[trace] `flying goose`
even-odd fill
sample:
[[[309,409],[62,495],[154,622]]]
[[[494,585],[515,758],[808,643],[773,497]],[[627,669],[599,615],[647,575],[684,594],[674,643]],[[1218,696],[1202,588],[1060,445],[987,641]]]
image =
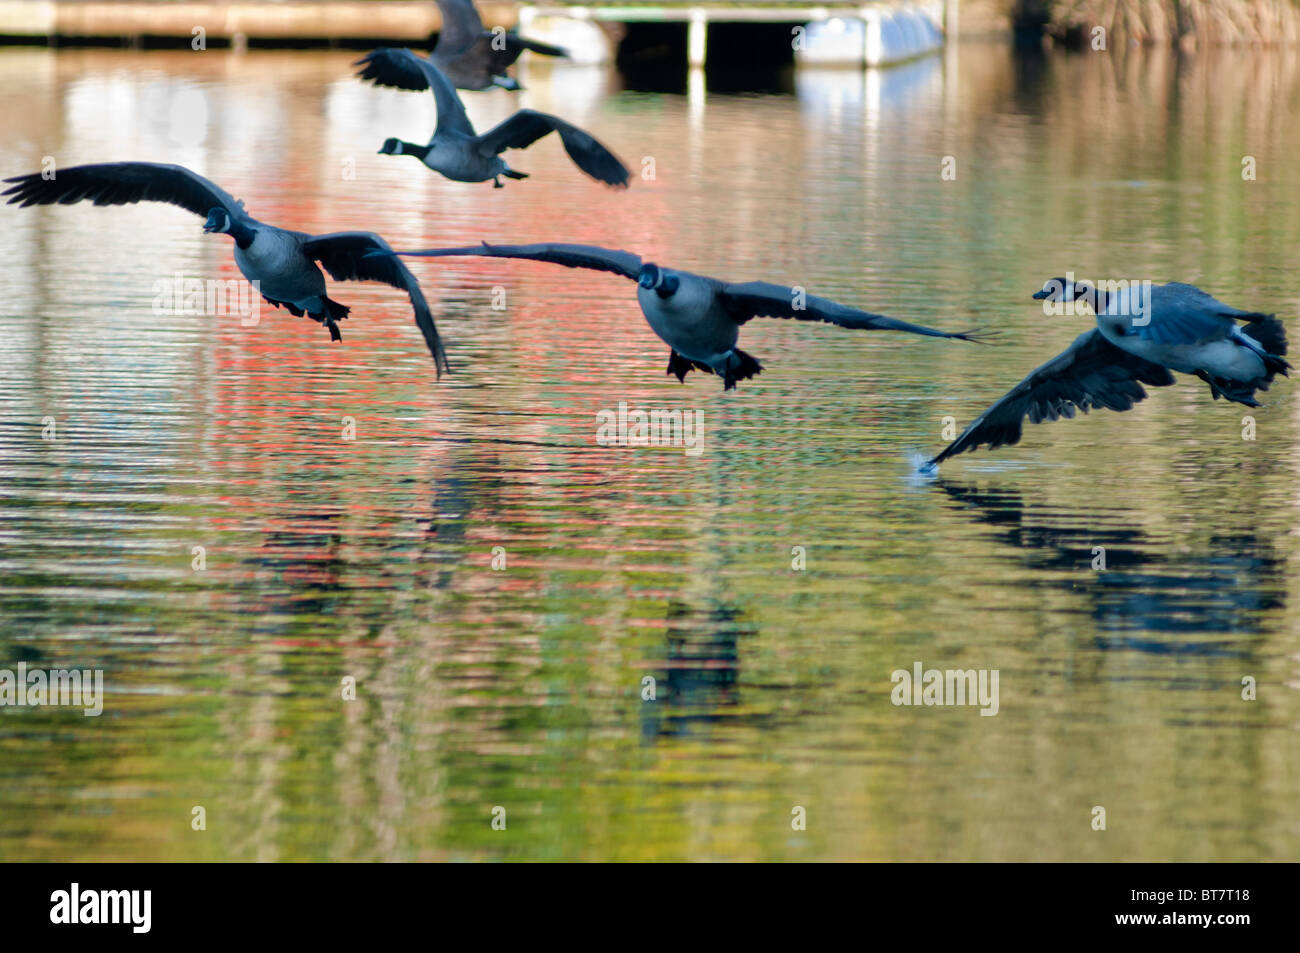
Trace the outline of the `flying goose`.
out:
[[[503,187],[500,178],[523,179],[528,175],[511,169],[499,155],[507,149],[523,149],[553,131],[558,133],[566,150],[577,166],[590,176],[609,185],[624,188],[629,184],[629,171],[617,157],[586,132],[554,116],[528,109],[519,111],[484,134],[477,135],[454,88],[434,64],[407,49],[381,48],[369,53],[355,64],[362,67],[357,76],[379,84],[411,89],[412,77],[423,77],[427,86],[432,88],[437,108],[437,124],[431,141],[424,146],[389,137],[378,152],[382,154],[415,156],[431,169],[454,181],[481,182],[492,180],[497,188]]]
[[[435,323],[417,281],[380,236],[367,232],[339,232],[313,236],[260,223],[245,212],[242,204],[212,182],[183,166],[142,162],[117,162],[63,168],[48,180],[41,172],[5,179],[14,185],[0,194],[10,196],[8,203],[23,206],[74,203],[89,199],[96,205],[122,205],[147,200],[174,204],[206,218],[203,231],[229,234],[235,240],[234,259],[239,269],[269,303],[287,308],[293,316],[307,315],[327,327],[333,341],[342,340],[336,321],[347,316],[350,308],[329,298],[318,261],[334,280],[378,281],[407,291],[419,328],[433,357],[438,377],[448,368]],[[391,252],[382,256],[366,257],[370,251]]]
[[[789,287],[763,282],[732,283],[644,262],[637,254],[578,244],[548,243],[525,245],[488,245],[395,253],[420,257],[473,256],[527,259],[613,273],[637,282],[637,299],[652,330],[671,348],[667,372],[682,381],[692,368],[723,377],[724,390],[734,389],[736,382],[756,376],[763,369],[758,360],[736,347],[740,326],[756,316],[821,321],[852,329],[905,331],[928,336],[978,341],[987,336],[979,330],[949,333],[866,312]]]
[[[992,449],[1019,442],[1025,415],[1034,423],[1073,417],[1076,409],[1086,412],[1094,406],[1123,412],[1147,397],[1143,384],[1160,387],[1176,383],[1171,371],[1195,375],[1207,383],[1214,397],[1258,407],[1254,392],[1267,389],[1277,373],[1286,376],[1290,364],[1282,357],[1288,349],[1283,324],[1274,315],[1236,310],[1189,284],[1133,285],[1107,292],[1088,283],[1053,277],[1032,298],[1060,303],[1082,300],[1092,306],[1098,326],[1078,337],[1065,351],[1038,368],[979,417],[956,440],[924,466],[930,470],[949,457],[985,445]],[[1236,322],[1247,322],[1245,331]]]
[[[488,31],[471,0],[437,0],[442,16],[442,29],[430,58],[456,88],[470,90],[484,90],[496,86],[511,90],[521,89],[518,82],[506,73],[525,50],[552,57],[568,57],[563,49],[523,38],[513,31]],[[417,85],[402,88],[421,90],[427,88],[427,82],[420,78]]]

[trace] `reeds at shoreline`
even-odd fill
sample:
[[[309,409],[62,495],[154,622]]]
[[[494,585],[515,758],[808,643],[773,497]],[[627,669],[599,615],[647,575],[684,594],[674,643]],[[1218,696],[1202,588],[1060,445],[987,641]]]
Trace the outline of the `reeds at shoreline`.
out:
[[[1293,0],[1016,0],[1015,22],[1022,28],[1038,28],[1062,44],[1086,47],[1093,43],[1097,27],[1103,28],[1108,49],[1120,43],[1168,44],[1191,48],[1215,46],[1290,46],[1300,44],[1300,6]]]

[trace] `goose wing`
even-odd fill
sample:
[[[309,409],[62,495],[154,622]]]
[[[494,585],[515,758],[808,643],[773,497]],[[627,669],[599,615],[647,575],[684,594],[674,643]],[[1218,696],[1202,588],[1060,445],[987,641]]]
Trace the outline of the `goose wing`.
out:
[[[978,330],[950,333],[859,310],[831,300],[808,294],[801,289],[764,282],[720,283],[719,296],[722,303],[736,321],[742,324],[756,317],[767,317],[826,322],[852,329],[904,331],[923,335],[977,341],[989,335]]]
[[[632,253],[595,246],[561,243],[541,243],[525,245],[491,245],[485,242],[478,246],[436,249],[393,253],[412,257],[443,257],[470,256],[526,259],[553,263],[572,268],[580,268],[608,272],[636,281],[641,271],[641,257]]]
[[[1169,369],[1130,354],[1107,341],[1097,328],[1081,335],[1063,352],[1035,370],[971,424],[957,439],[926,465],[931,468],[949,457],[985,445],[991,449],[1016,443],[1021,439],[1023,417],[1028,416],[1031,423],[1074,417],[1076,408],[1086,413],[1094,406],[1124,412],[1148,396],[1141,385],[1168,386],[1175,382]]]
[[[554,116],[524,108],[477,138],[479,151],[486,156],[496,155],[508,149],[522,149],[552,132],[558,132],[569,156],[586,174],[604,183],[618,187],[627,187],[630,176],[628,169],[612,152],[588,133]]]
[[[499,36],[491,31],[485,31],[478,39],[472,51],[473,56],[483,64],[484,72],[491,77],[504,76],[508,70],[526,50],[545,56],[568,58],[569,54],[566,49],[537,41],[524,38],[513,32],[506,32]]]
[[[430,60],[406,49],[380,48],[372,51],[353,64],[361,67],[357,75],[378,85],[410,90],[432,89],[437,109],[437,121],[435,137],[440,133],[457,133],[472,138],[475,132],[462,103],[452,84]]]
[[[376,85],[411,91],[423,91],[429,88],[428,77],[416,61],[423,58],[411,51],[394,48],[380,48],[370,52],[352,64],[361,68],[357,70],[357,77],[371,82]],[[410,52],[412,57],[400,55]]]
[[[1252,323],[1273,316],[1265,313],[1244,311],[1228,305],[1216,299],[1211,295],[1195,286],[1177,282],[1173,282],[1153,289],[1153,295],[1158,306],[1167,301],[1182,302],[1185,307],[1222,317]]]
[[[493,59],[492,63],[495,68],[503,69],[513,64],[525,50],[546,56],[566,58],[570,56],[567,49],[525,38],[513,32],[505,33],[504,49],[492,48]],[[493,36],[489,33],[489,39]]]
[[[1222,339],[1230,336],[1237,320],[1252,323],[1270,318],[1268,314],[1244,311],[1225,304],[1195,286],[1181,283],[1171,283],[1151,288],[1151,307],[1144,313],[1140,308],[1132,306],[1144,304],[1141,290],[1124,292],[1107,301],[1105,312],[1133,315],[1131,330],[1138,338],[1166,345],[1191,345]],[[1150,318],[1147,323],[1142,323],[1145,316]],[[1124,311],[1125,303],[1131,307]]]
[[[307,237],[303,243],[303,250],[310,257],[320,262],[334,280],[377,281],[406,291],[412,306],[416,322],[434,359],[438,377],[449,368],[433,317],[417,281],[381,236],[367,232],[339,232]]]
[[[59,168],[47,179],[42,172],[8,178],[5,182],[14,184],[0,195],[9,196],[8,202],[23,205],[72,204],[88,199],[96,205],[120,205],[148,201],[156,201],[178,206],[204,217],[215,207],[222,207],[234,218],[248,218],[241,203],[208,179],[181,165],[141,162],[117,162]]]
[[[472,0],[436,0],[442,16],[442,24],[433,55],[453,57],[464,53],[476,43],[484,32],[484,24]]]

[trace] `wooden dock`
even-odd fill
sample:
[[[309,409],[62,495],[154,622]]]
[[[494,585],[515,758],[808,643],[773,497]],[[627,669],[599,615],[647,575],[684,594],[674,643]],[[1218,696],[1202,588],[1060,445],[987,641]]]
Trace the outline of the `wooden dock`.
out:
[[[207,38],[233,41],[239,38],[272,41],[333,41],[380,38],[421,43],[442,27],[437,4],[415,0],[286,0],[282,3],[253,0],[0,0],[0,35],[11,37],[45,37],[55,40],[131,38],[152,37],[186,39],[201,27]],[[486,23],[513,27],[518,21],[519,3],[487,0],[478,4]]]
[[[0,38],[58,43],[120,41],[131,46],[150,39],[189,43],[201,34],[205,42],[241,47],[254,40],[266,45],[310,43],[330,44],[380,41],[421,45],[442,27],[438,7],[431,0],[0,0]],[[955,33],[957,0],[860,0],[856,2],[746,2],[727,0],[599,0],[592,2],[481,0],[477,4],[486,25],[518,28],[537,37],[586,48],[579,59],[594,63],[612,58],[616,33],[601,24],[686,23],[687,58],[692,67],[705,64],[710,23],[836,24],[837,42],[843,45],[841,24],[848,23],[854,43],[841,57],[870,65],[925,52]]]

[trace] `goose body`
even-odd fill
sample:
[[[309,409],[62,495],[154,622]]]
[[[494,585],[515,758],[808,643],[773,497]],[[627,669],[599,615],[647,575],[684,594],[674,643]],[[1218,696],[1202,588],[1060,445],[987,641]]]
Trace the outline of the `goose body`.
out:
[[[1264,377],[1267,371],[1263,357],[1267,352],[1236,324],[1235,318],[1263,319],[1271,316],[1236,311],[1189,285],[1170,284],[1150,288],[1151,308],[1144,314],[1144,293],[1139,289],[1127,289],[1111,294],[1098,288],[1093,294],[1097,327],[1110,343],[1137,357],[1185,374],[1204,372],[1216,378],[1246,382]],[[1208,307],[1214,310],[1194,311],[1188,309]]]
[[[1057,303],[1083,301],[1092,306],[1097,327],[1077,337],[1068,349],[1034,371],[975,420],[956,440],[926,464],[929,469],[951,456],[986,445],[991,449],[1019,442],[1025,416],[1033,423],[1067,417],[1096,406],[1123,412],[1147,397],[1144,385],[1162,387],[1174,384],[1173,372],[1195,375],[1208,384],[1213,396],[1257,408],[1256,392],[1268,389],[1276,374],[1288,375],[1287,344],[1284,326],[1274,315],[1232,308],[1193,285],[1136,283],[1110,291],[1063,278],[1049,279],[1033,298]]]
[[[637,292],[638,304],[651,329],[679,355],[696,365],[702,364],[715,370],[720,367],[725,371],[739,337],[740,326],[732,315],[725,310],[719,299],[719,283],[707,278],[683,272],[661,269],[664,275],[677,280],[677,287],[673,294],[661,296],[655,288],[638,281]]]
[[[235,245],[234,260],[241,273],[251,282],[256,282],[262,294],[269,300],[293,305],[310,316],[327,312],[325,279],[316,262],[307,256],[303,249],[303,236],[275,228],[255,227],[253,238],[247,248]]]
[[[426,167],[452,180],[469,183],[478,183],[496,179],[503,175],[509,177],[513,171],[499,154],[485,154],[477,148],[473,138],[455,134],[450,134],[432,142],[420,160]]]
[[[555,116],[528,109],[520,110],[482,135],[476,132],[453,85],[433,63],[409,50],[380,48],[357,61],[359,77],[380,85],[406,89],[432,89],[437,108],[437,122],[431,141],[423,145],[389,137],[383,144],[379,154],[416,156],[426,167],[452,180],[471,183],[493,181],[495,187],[502,187],[501,177],[524,179],[528,175],[511,169],[500,155],[508,149],[523,149],[551,133],[557,133],[569,157],[586,175],[613,187],[626,188],[630,180],[629,170],[611,151],[585,131]]]
[[[88,199],[97,205],[120,205],[149,200],[175,205],[207,217],[203,231],[230,235],[234,241],[234,260],[239,271],[256,286],[265,300],[297,316],[306,315],[327,327],[333,340],[342,340],[337,321],[348,316],[349,308],[329,298],[321,265],[334,280],[378,281],[405,290],[439,376],[448,368],[434,320],[416,280],[393,254],[367,258],[367,251],[392,251],[382,238],[370,232],[344,232],[316,235],[282,229],[253,219],[235,199],[212,182],[183,166],[140,162],[119,162],[63,168],[51,179],[37,173],[7,178],[9,203],[23,206],[73,203]]]
[[[1178,283],[1159,285],[1133,283],[1113,290],[1076,285],[1076,297],[1092,305],[1099,330],[1107,341],[1131,355],[1177,372],[1199,376],[1209,384],[1213,395],[1251,406],[1259,406],[1253,392],[1267,389],[1276,373],[1286,374],[1289,365],[1282,357],[1286,351],[1285,329],[1273,315],[1241,310],[1227,305],[1193,285]],[[1049,297],[1062,279],[1052,279],[1039,294]]]
[[[725,390],[733,389],[738,381],[754,377],[763,371],[759,361],[736,346],[741,326],[755,316],[820,321],[858,330],[896,330],[934,337],[979,340],[984,336],[978,331],[949,333],[867,312],[806,293],[801,289],[762,282],[732,283],[643,261],[634,253],[578,244],[548,243],[525,245],[488,245],[477,246],[394,253],[419,257],[474,256],[526,259],[612,273],[637,282],[637,301],[650,327],[671,349],[667,373],[683,381],[692,368],[722,377]]]
[[[1100,330],[1107,340],[1131,354],[1148,361],[1191,376],[1203,372],[1214,378],[1239,381],[1251,381],[1264,377],[1267,373],[1264,360],[1248,342],[1248,336],[1238,330],[1230,337],[1214,341],[1185,345],[1170,345],[1144,340],[1102,324]]]

